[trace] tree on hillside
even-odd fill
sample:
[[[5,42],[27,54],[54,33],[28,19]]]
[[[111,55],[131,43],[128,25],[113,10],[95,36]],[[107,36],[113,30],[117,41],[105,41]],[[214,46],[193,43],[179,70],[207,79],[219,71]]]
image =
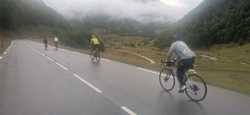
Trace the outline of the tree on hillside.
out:
[[[0,7],[0,28],[3,29],[9,29],[11,26],[11,15],[13,6],[12,5],[12,1],[10,0],[1,0]]]

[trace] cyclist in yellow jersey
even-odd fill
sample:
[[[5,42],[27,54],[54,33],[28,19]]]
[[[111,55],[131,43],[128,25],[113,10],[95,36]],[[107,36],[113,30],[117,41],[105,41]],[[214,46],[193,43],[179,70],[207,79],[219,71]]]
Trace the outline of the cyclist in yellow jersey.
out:
[[[95,50],[99,50],[100,52],[100,48],[101,42],[96,35],[92,34],[94,35],[91,35],[90,41],[91,49],[91,53]]]

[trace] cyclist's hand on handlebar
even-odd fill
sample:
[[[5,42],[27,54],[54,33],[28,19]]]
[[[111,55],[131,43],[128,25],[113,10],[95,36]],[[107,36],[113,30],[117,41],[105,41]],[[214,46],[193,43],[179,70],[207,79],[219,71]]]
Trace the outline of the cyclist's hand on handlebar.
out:
[[[161,59],[161,63],[165,63],[169,61],[166,59]]]
[[[161,63],[164,63],[164,59],[161,59]]]

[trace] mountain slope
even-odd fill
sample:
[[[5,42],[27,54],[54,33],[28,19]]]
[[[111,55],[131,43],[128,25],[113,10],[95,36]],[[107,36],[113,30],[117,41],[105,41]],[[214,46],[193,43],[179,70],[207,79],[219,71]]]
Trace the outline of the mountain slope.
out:
[[[49,26],[58,26],[63,25],[65,21],[63,17],[54,10],[46,6],[42,1],[43,0],[1,0],[0,8],[1,10],[1,24],[0,26],[3,28],[14,29],[25,26],[36,26],[40,25]]]
[[[161,47],[167,47],[172,42],[174,38],[180,38],[187,42],[193,47],[198,48],[202,48],[200,47],[206,48],[211,46],[215,44],[230,43],[238,43],[243,44],[250,41],[250,0],[204,0],[198,7],[194,9],[181,20],[174,25],[175,27],[161,33],[158,40],[157,45]]]
[[[249,32],[250,26],[250,0],[206,0],[191,12],[180,21],[177,31],[182,36],[195,47],[206,47],[214,44],[227,43],[234,42],[232,43],[249,41],[250,31]]]

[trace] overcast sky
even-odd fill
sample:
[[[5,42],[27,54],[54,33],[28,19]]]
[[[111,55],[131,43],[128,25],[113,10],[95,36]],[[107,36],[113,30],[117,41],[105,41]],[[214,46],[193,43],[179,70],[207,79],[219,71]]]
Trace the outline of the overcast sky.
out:
[[[55,9],[59,12],[61,13],[65,16],[69,18],[80,18],[84,17],[88,15],[99,14],[103,14],[111,16],[117,18],[129,18],[139,20],[148,20],[171,21],[175,21],[181,18],[191,10],[201,3],[204,0],[43,0],[47,5]]]

